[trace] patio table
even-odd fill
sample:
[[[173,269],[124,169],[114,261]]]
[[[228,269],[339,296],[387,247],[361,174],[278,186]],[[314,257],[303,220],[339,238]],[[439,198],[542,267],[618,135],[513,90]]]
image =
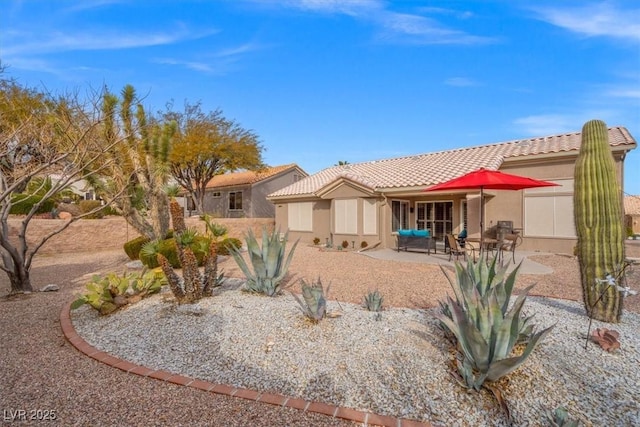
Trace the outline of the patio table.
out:
[[[485,237],[482,239],[479,237],[467,237],[466,241],[476,243],[478,244],[482,243],[482,247],[480,249],[481,257],[483,250],[485,253],[486,259],[488,263],[488,255],[490,251],[492,252],[496,250],[500,242],[498,239]]]

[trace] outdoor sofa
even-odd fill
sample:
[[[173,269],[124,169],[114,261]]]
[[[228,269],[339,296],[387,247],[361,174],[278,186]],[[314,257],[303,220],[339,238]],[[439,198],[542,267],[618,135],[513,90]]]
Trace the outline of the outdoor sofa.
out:
[[[423,250],[430,254],[432,249],[436,252],[436,241],[430,234],[429,230],[423,230],[410,229],[406,230],[398,230],[397,239],[397,249],[398,253],[402,248],[406,251],[413,250]]]

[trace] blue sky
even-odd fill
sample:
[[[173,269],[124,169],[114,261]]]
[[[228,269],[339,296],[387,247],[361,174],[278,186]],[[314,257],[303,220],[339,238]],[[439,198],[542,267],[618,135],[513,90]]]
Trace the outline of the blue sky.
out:
[[[176,107],[201,101],[205,111],[221,109],[225,115],[257,133],[266,150],[263,158],[271,166],[295,162],[311,174],[345,159],[352,163],[580,130],[585,121],[595,118],[626,127],[640,141],[640,5],[636,0],[444,1],[325,0],[216,0],[150,1],[99,0],[65,1],[3,0],[0,4],[0,59],[8,68],[6,73],[23,84],[53,91],[78,91],[83,94],[106,85],[114,92],[132,83],[151,111],[161,110],[172,99]],[[640,195],[640,147],[626,158],[625,192]]]

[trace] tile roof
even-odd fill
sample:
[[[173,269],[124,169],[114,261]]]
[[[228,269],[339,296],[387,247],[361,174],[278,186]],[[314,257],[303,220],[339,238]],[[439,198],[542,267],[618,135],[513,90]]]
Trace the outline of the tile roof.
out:
[[[223,174],[214,176],[209,182],[206,187],[207,189],[243,185],[247,185],[256,183],[293,168],[300,168],[295,164],[288,164],[279,166],[271,167],[258,171],[247,171]]]
[[[630,195],[624,197],[624,213],[628,215],[640,215],[640,195]]]
[[[494,170],[499,169],[505,159],[526,156],[578,151],[581,143],[580,131],[572,133],[512,141],[424,154],[330,167],[270,194],[268,197],[313,196],[319,190],[337,179],[343,178],[352,180],[373,190],[381,190],[408,187],[428,186],[443,182],[482,167]],[[624,126],[609,128],[609,142],[612,147],[621,146],[635,147],[636,142]]]

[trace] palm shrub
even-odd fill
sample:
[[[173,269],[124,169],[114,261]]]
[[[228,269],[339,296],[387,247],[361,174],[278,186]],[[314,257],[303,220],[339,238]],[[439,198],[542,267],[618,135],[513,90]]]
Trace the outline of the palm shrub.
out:
[[[330,284],[325,291],[320,278],[315,282],[308,283],[303,279],[301,279],[302,297],[304,301],[295,294],[292,294],[299,305],[301,310],[305,316],[314,322],[318,322],[324,318],[326,314],[327,299],[326,299],[330,286]]]
[[[251,292],[260,293],[269,296],[274,296],[280,293],[284,279],[286,275],[296,247],[299,240],[294,243],[287,256],[286,247],[288,236],[288,231],[281,240],[279,231],[274,230],[270,235],[263,226],[262,237],[262,242],[260,246],[251,228],[245,236],[249,261],[253,267],[253,271],[243,257],[238,248],[231,248],[231,253],[236,262],[247,278],[245,290]]]
[[[602,321],[616,323],[620,321],[623,305],[623,297],[615,286],[608,286],[604,280],[608,273],[615,275],[623,271],[624,255],[623,214],[621,210],[621,200],[622,192],[617,177],[617,169],[611,152],[606,124],[599,120],[591,120],[583,125],[581,145],[574,173],[574,220],[578,237],[577,246],[577,255],[580,268],[582,290],[584,305],[588,316]]]
[[[455,336],[462,360],[457,363],[462,385],[471,389],[480,390],[485,381],[494,382],[518,368],[528,357],[541,340],[550,332],[553,326],[536,333],[529,317],[522,316],[522,311],[528,292],[533,286],[528,287],[520,294],[511,308],[509,308],[510,300],[519,266],[506,276],[506,267],[496,268],[496,258],[488,267],[481,259],[476,262],[469,260],[465,268],[459,262],[455,263],[456,281],[451,280],[445,271],[446,276],[453,288],[456,300],[447,295],[447,301],[441,304],[444,311],[437,315],[443,326]],[[517,356],[513,355],[513,348],[524,339],[526,346],[521,354]]]

